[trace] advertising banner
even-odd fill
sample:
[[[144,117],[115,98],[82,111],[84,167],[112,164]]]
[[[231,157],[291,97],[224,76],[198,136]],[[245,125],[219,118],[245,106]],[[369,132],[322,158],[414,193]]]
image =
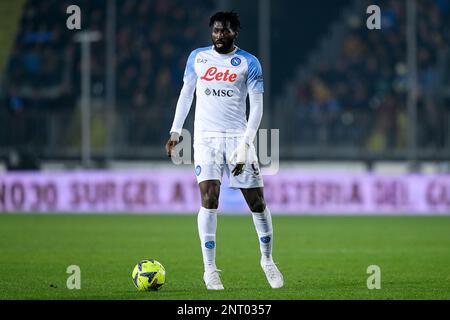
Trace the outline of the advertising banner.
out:
[[[0,173],[0,212],[22,212],[37,213],[42,212],[73,213],[196,213],[200,206],[200,195],[194,173],[190,170],[160,170],[139,171],[92,171]],[[405,175],[387,176],[372,174],[326,173],[320,174],[295,170],[282,170],[276,175],[264,176],[264,191],[267,204],[273,213],[280,214],[450,214],[450,175]],[[249,211],[240,191],[228,188],[228,180],[224,174],[219,203],[219,210],[228,213],[248,213]]]

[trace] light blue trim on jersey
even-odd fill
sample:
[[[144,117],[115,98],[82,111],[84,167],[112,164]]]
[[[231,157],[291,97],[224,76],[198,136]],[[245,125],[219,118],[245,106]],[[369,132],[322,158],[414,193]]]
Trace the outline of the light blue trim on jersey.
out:
[[[195,80],[197,76],[195,72],[195,59],[198,53],[212,49],[212,46],[210,46],[206,47],[198,48],[192,51],[189,56],[186,65],[186,67],[183,80],[185,83],[188,82]]]
[[[236,50],[236,55],[242,56],[247,60],[248,72],[247,81],[248,93],[264,93],[263,77],[261,64],[257,58],[251,54],[241,49]]]

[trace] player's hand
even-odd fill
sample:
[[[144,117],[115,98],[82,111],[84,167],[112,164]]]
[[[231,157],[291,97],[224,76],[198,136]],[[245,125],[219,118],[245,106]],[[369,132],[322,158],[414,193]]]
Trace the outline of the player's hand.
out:
[[[236,162],[236,166],[232,171],[233,176],[237,176],[242,173],[244,166],[247,162],[247,158],[249,147],[250,147],[248,143],[244,142],[243,142],[233,151],[230,157],[230,162]]]
[[[180,137],[178,133],[174,132],[170,134],[172,135],[171,136],[167,142],[165,147],[166,149],[167,156],[170,158],[172,155],[174,147],[179,143],[180,139]]]
[[[233,176],[237,176],[241,174],[243,172],[244,164],[242,163],[238,164],[237,163],[235,167],[232,171]]]

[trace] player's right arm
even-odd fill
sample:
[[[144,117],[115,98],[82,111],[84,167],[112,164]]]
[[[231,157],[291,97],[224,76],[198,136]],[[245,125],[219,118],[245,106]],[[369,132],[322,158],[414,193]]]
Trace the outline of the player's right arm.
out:
[[[186,118],[190,110],[192,104],[193,96],[195,91],[197,79],[197,75],[194,68],[195,58],[197,52],[195,49],[189,56],[186,66],[183,79],[184,83],[179,96],[177,104],[174,118],[172,126],[170,130],[170,137],[166,144],[166,150],[168,157],[171,157],[174,147],[178,144],[182,129]]]

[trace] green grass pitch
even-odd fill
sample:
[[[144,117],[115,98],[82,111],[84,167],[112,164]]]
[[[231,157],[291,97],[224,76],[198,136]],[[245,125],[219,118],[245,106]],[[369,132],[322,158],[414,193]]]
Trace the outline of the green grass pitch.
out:
[[[195,215],[20,215],[8,214],[0,216],[0,299],[180,299],[374,299],[450,299],[450,217],[417,217],[399,216],[393,217],[273,216],[274,230],[274,258],[285,277],[285,287],[276,290],[269,287],[259,265],[259,246],[251,217],[220,214],[218,219],[217,260],[225,290],[219,292],[207,291],[202,281],[202,263]],[[132,284],[131,273],[135,264],[145,258],[154,258],[161,262],[167,270],[167,282],[158,292],[138,292]],[[81,269],[81,290],[68,290],[65,284],[70,275],[65,272],[69,265],[78,265]],[[369,265],[378,265],[381,269],[381,290],[367,290],[366,281],[369,276],[366,272]]]

